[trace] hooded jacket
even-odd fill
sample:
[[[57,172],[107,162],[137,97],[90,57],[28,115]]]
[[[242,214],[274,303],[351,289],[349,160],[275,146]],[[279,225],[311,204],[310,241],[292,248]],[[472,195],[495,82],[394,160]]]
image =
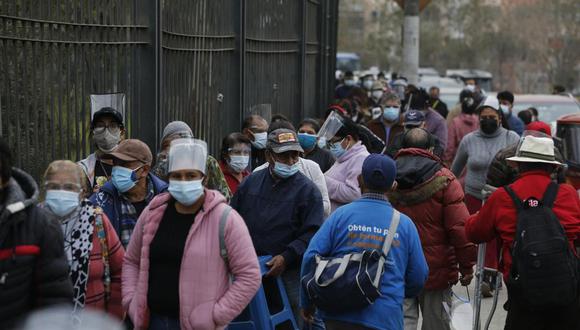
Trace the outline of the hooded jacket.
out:
[[[345,152],[325,174],[325,178],[331,203],[331,213],[340,206],[347,204],[359,198],[361,194],[357,178],[362,170],[362,165],[369,153],[364,145],[359,141],[350,149]]]
[[[440,159],[425,150],[413,148],[401,150],[396,156],[398,189],[389,194],[389,198],[394,207],[411,218],[417,227],[426,259],[430,270],[428,279],[425,286],[425,290],[442,290],[458,282],[458,270],[462,275],[472,274],[476,258],[476,247],[466,239],[464,226],[469,214],[463,201],[464,194],[460,184],[453,174],[442,164]]]
[[[183,329],[209,330],[222,329],[244,310],[261,285],[261,274],[256,254],[248,230],[239,214],[234,209],[230,212],[225,228],[225,244],[229,259],[227,266],[220,254],[219,231],[220,219],[227,206],[226,200],[219,192],[205,189],[205,202],[197,214],[191,227],[185,244],[179,279],[180,324]],[[149,256],[151,244],[171,198],[170,193],[164,193],[155,197],[140,217],[125,255],[122,278],[122,286],[123,304],[136,329],[148,329],[149,313],[147,300],[149,277]],[[229,272],[236,278],[230,285]]]
[[[448,140],[447,147],[444,154],[443,159],[445,162],[450,163],[452,162],[454,158],[460,143],[463,137],[479,128],[479,119],[477,115],[471,114],[461,113],[450,122],[448,126]]]
[[[62,231],[58,223],[49,219],[46,213],[35,205],[39,194],[38,188],[31,176],[18,169],[12,169],[12,177],[2,192],[4,200],[0,206],[0,328],[5,329],[9,328],[22,317],[35,309],[58,304],[71,304],[73,294],[68,272],[68,265],[64,250]]]

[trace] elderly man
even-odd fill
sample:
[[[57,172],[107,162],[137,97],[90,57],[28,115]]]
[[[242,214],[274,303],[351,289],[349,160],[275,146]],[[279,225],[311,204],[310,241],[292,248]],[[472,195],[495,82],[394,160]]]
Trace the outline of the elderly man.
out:
[[[416,128],[421,128],[425,129],[426,125],[425,116],[421,111],[415,110],[410,110],[405,114],[404,125],[404,129],[405,131],[397,135],[394,139],[392,144],[386,149],[385,153],[392,158],[394,158],[398,151],[402,148],[403,140],[407,131]],[[436,156],[441,157],[443,150],[439,141],[436,136],[431,134],[433,138],[434,144],[434,148],[433,152]]]
[[[465,235],[464,225],[469,213],[463,201],[464,195],[461,185],[449,169],[444,166],[439,158],[433,155],[434,139],[430,133],[420,127],[405,133],[402,148],[396,156],[398,189],[389,195],[389,199],[397,209],[410,217],[417,227],[430,271],[426,285],[419,297],[405,300],[405,330],[417,330],[420,308],[423,319],[423,329],[451,329],[451,321],[444,309],[444,305],[451,306],[451,285],[457,283],[460,272],[462,285],[468,285],[473,276],[473,268],[476,258],[475,244],[469,243]]]
[[[295,316],[298,317],[298,295],[300,283],[299,272],[301,258],[311,238],[322,223],[323,217],[323,204],[320,191],[312,181],[300,173],[298,163],[300,154],[303,150],[294,131],[282,128],[272,131],[269,135],[265,155],[269,165],[265,169],[254,172],[244,180],[232,198],[231,205],[245,220],[251,235],[258,256],[270,255],[274,258],[268,263],[270,269],[266,276],[282,276]]]
[[[251,115],[244,119],[242,127],[242,133],[251,141],[252,149],[250,163],[250,170],[254,169],[266,162],[265,153],[266,148],[269,124],[264,118],[258,115]]]
[[[149,148],[144,142],[134,139],[129,139],[121,142],[114,152],[105,156],[113,160],[113,164],[111,181],[107,182],[101,189],[90,198],[92,203],[102,208],[110,220],[125,249],[128,244],[137,220],[144,209],[154,197],[167,189],[167,184],[151,173],[152,154]]]

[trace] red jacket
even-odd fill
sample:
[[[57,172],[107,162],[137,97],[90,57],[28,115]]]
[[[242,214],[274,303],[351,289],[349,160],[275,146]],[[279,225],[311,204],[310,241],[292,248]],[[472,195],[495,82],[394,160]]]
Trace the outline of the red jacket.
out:
[[[229,188],[233,196],[236,192],[238,188],[238,187],[241,183],[232,173],[229,167],[224,161],[220,160],[219,163],[220,168],[223,173]],[[243,170],[242,174],[243,179],[251,174],[248,170]]]
[[[502,241],[503,255],[503,262],[499,266],[506,280],[508,276],[512,261],[510,250],[515,236],[517,215],[514,203],[505,190],[501,188],[492,194],[480,211],[469,218],[466,224],[467,237],[474,243],[480,243],[487,242],[499,236]],[[580,200],[576,191],[570,185],[561,184],[554,204],[553,211],[563,226],[572,246],[579,236],[580,232]],[[551,179],[547,172],[539,171],[530,171],[523,174],[510,186],[520,199],[525,200],[532,196],[541,200]]]
[[[400,188],[390,194],[389,199],[395,208],[410,217],[417,227],[426,259],[429,266],[429,276],[425,286],[425,290],[438,290],[447,288],[458,282],[458,270],[464,275],[471,274],[476,260],[476,247],[467,240],[464,228],[464,222],[468,218],[469,213],[463,201],[464,193],[460,184],[450,170],[443,166],[440,159],[425,150],[417,149],[403,149],[396,155],[397,169],[397,180]]]

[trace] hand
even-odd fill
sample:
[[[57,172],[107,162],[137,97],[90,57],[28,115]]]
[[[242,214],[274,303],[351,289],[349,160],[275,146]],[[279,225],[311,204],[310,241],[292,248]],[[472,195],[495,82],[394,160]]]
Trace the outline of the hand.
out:
[[[300,312],[301,316],[305,322],[310,324],[313,323],[314,319],[315,309],[312,305],[312,307],[303,308]]]
[[[466,275],[461,275],[460,280],[461,285],[464,286],[468,286],[471,282],[473,278],[473,274],[468,274]]]
[[[271,277],[275,277],[279,276],[285,271],[286,267],[286,263],[284,258],[282,255],[279,255],[275,256],[268,262],[266,264],[270,269],[268,273],[266,273],[266,276]]]

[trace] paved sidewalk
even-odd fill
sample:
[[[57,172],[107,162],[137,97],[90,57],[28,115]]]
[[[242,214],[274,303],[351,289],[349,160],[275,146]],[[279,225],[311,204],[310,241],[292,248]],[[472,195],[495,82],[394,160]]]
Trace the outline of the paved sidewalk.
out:
[[[499,295],[496,309],[488,330],[500,330],[504,329],[505,321],[507,313],[503,308],[504,303],[507,301],[507,291],[504,283],[503,288],[499,290]],[[456,309],[455,318],[463,321],[462,324],[455,328],[455,330],[472,330],[471,322],[472,319],[471,310],[467,311],[460,307]],[[481,330],[485,330],[484,328],[490,312],[493,302],[493,298],[484,298],[482,301],[481,316]],[[453,287],[453,291],[461,298],[467,298],[467,289],[459,284]],[[469,295],[472,302],[473,300],[475,278],[469,286]],[[421,329],[422,319],[420,319],[418,329]]]

